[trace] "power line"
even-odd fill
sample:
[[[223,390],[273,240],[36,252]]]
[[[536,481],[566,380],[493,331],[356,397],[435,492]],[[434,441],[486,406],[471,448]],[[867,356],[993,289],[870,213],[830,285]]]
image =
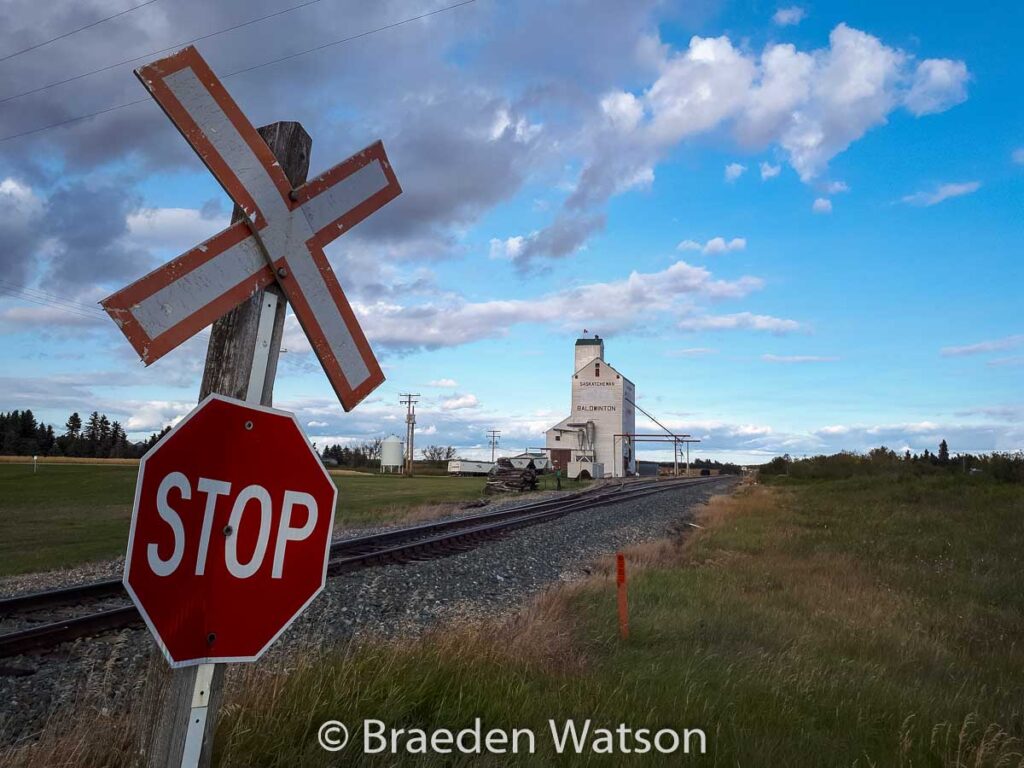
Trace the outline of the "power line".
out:
[[[39,289],[22,286],[0,279],[0,295],[6,295],[12,298],[44,306],[88,319],[107,319],[107,314],[100,307],[83,303],[76,300],[63,297]],[[205,336],[209,334],[209,327],[198,332],[195,336]]]
[[[475,0],[463,0],[463,1],[412,17],[395,22],[345,38],[315,46],[311,48],[238,70],[224,76],[228,77],[244,73],[277,63],[296,58],[331,47],[356,40],[376,33],[394,28],[411,22],[416,21],[475,2]]]
[[[90,113],[70,118],[37,128],[10,135],[0,138],[0,142],[11,140],[34,134],[73,123],[79,122],[94,117],[124,108],[147,102],[151,102],[151,98],[141,98],[136,100],[113,106]]]
[[[79,74],[0,99],[1,104],[29,95],[47,90],[54,87],[69,83],[134,62],[146,59],[157,54],[167,52],[263,21],[321,2],[321,0],[306,0],[305,2],[253,19],[162,48]]]
[[[104,314],[98,306],[81,302],[54,294],[40,289],[19,285],[6,280],[0,279],[0,288],[11,294],[15,293],[46,301],[56,302],[78,310]]]
[[[460,2],[347,37],[326,43],[234,71],[222,76],[223,79],[296,58],[349,42],[451,10],[470,4],[477,0],[464,0]],[[116,105],[25,131],[0,137],[0,142],[4,142],[84,120],[141,103],[151,101],[148,97]],[[308,0],[307,5],[320,0]]]
[[[11,296],[16,299],[55,309],[76,316],[92,320],[99,320],[103,315],[102,311],[94,312],[89,312],[54,299],[50,299],[28,293],[28,289],[17,290],[0,285],[0,293]]]
[[[6,61],[10,59],[45,46],[49,44],[69,37],[77,33],[111,20],[158,1],[156,0],[145,0],[145,1],[129,8],[92,22],[80,27],[12,53],[0,57],[0,62]]]

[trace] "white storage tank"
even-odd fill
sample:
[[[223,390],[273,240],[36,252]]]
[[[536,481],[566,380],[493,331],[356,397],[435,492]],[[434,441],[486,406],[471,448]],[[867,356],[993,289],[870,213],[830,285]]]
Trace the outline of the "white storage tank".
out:
[[[404,448],[402,440],[394,435],[390,435],[381,442],[381,471],[396,473],[400,471],[404,463]]]

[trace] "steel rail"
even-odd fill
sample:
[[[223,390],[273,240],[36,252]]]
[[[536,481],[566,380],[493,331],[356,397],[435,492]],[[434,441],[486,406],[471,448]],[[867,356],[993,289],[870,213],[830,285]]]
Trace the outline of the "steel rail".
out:
[[[439,531],[456,529],[473,525],[479,520],[496,519],[573,500],[587,493],[599,493],[606,489],[600,488],[589,491],[578,492],[553,499],[518,505],[500,510],[394,529],[384,532],[339,539],[331,543],[331,556],[338,555],[349,549],[355,552],[366,551],[392,542],[405,540],[418,536],[428,537]],[[127,597],[121,578],[114,578],[94,582],[14,596],[0,599],[0,618],[60,605],[73,605],[81,602],[111,597]]]
[[[482,514],[341,540],[333,543],[327,574],[333,576],[363,568],[441,557],[471,548],[479,543],[516,529],[533,525],[580,511],[643,498],[675,488],[706,483],[717,478],[695,478],[612,486]],[[83,637],[126,628],[141,624],[141,617],[135,605],[126,605],[0,635],[0,658],[48,648]],[[30,606],[19,610],[34,610],[48,605],[64,604],[83,595],[88,599],[125,593],[120,580],[109,580],[90,584],[0,600],[0,614],[10,611],[9,605]]]

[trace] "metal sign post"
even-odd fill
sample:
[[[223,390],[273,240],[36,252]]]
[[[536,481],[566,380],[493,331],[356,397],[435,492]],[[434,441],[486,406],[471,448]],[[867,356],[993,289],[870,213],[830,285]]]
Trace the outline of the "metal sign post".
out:
[[[147,366],[213,322],[199,400],[214,392],[255,405],[270,406],[288,300],[344,409],[348,411],[384,381],[381,369],[322,249],[402,192],[380,141],[305,184],[312,140],[297,122],[281,122],[255,130],[193,46],[136,70],[136,74],[236,204],[231,227],[101,302]],[[216,714],[222,694],[223,664],[200,663],[173,670],[168,685],[162,686],[147,763],[162,768],[209,765]]]

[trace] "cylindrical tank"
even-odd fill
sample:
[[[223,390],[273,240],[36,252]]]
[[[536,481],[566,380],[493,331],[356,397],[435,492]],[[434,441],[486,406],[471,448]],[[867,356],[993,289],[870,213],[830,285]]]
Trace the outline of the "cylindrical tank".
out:
[[[404,463],[404,448],[401,439],[394,435],[390,435],[381,442],[381,470],[384,471],[398,472]]]

